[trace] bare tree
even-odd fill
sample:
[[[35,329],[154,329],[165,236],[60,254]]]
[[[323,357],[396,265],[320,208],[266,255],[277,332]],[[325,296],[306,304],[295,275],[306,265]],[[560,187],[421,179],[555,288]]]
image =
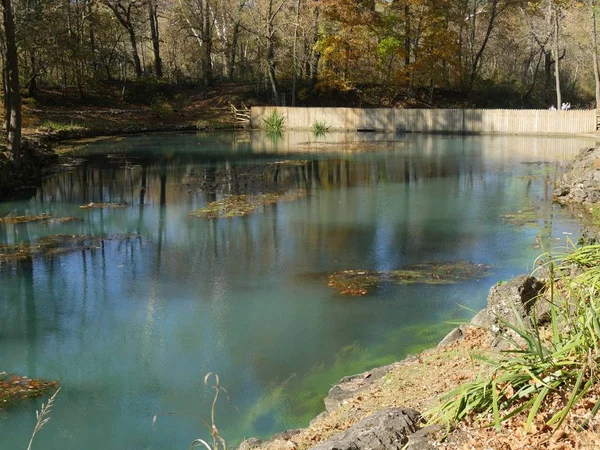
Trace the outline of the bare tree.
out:
[[[128,34],[131,46],[131,51],[135,69],[136,77],[141,78],[143,74],[143,71],[137,45],[138,47],[135,25],[135,14],[138,8],[142,6],[141,0],[103,0],[106,6],[111,9],[117,19],[125,29]]]

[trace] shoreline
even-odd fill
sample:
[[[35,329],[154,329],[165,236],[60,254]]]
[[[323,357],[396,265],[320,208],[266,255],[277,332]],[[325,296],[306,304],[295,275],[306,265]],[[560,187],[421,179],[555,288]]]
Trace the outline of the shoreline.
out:
[[[400,448],[410,450],[433,450],[439,448],[479,448],[477,439],[471,441],[475,446],[462,447],[469,440],[470,424],[454,428],[444,435],[441,425],[429,425],[418,411],[429,411],[433,400],[455,388],[456,383],[438,391],[425,402],[422,390],[429,388],[413,381],[420,366],[427,365],[428,360],[446,352],[460,355],[448,373],[451,380],[462,384],[473,378],[477,368],[472,358],[474,352],[496,354],[510,347],[504,336],[511,336],[512,331],[504,326],[518,314],[523,318],[530,317],[536,326],[542,327],[551,312],[543,304],[541,295],[550,279],[550,272],[534,269],[533,273],[516,276],[506,282],[499,281],[492,286],[487,297],[487,306],[475,314],[470,321],[453,329],[435,346],[391,364],[373,368],[365,372],[345,376],[332,386],[323,400],[325,409],[310,421],[306,428],[290,430],[275,434],[266,440],[255,438],[246,439],[238,446],[238,450],[344,450],[368,448],[362,446],[365,435],[382,442],[391,435],[393,440],[402,437],[401,446],[381,446],[376,448]],[[585,238],[589,226],[595,232],[600,226],[598,217],[594,218],[595,205],[600,193],[600,183],[583,199],[572,186],[580,187],[582,179],[594,178],[595,164],[589,164],[589,155],[600,151],[599,146],[595,149],[583,149],[556,184],[552,203],[569,208],[571,214],[578,217],[583,228],[581,236]],[[369,413],[360,414],[361,406],[368,402],[370,397],[378,398],[389,383],[399,390],[391,394],[397,396],[392,403],[384,401],[361,408]],[[388,424],[386,415],[403,414],[404,422],[399,431],[397,424]],[[419,421],[407,427],[407,418],[414,412]],[[434,369],[443,372],[444,362],[437,361],[432,364]],[[464,367],[470,367],[470,374],[461,373]],[[426,403],[427,409],[420,409]]]

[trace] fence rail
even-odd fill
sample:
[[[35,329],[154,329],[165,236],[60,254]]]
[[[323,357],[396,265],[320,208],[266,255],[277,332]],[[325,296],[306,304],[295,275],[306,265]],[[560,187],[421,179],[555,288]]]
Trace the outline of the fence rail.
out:
[[[286,118],[285,127],[292,129],[309,129],[315,121],[325,122],[331,129],[346,130],[399,131],[416,132],[464,133],[546,134],[562,134],[595,133],[598,128],[597,110],[554,111],[550,110],[432,109],[390,109],[324,108],[260,107],[252,107],[250,117],[252,128],[261,128],[264,119],[276,110]]]

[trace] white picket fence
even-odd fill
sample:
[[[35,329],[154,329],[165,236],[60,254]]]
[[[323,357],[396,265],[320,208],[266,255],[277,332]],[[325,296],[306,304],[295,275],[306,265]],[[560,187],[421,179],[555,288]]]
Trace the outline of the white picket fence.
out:
[[[315,121],[325,122],[332,130],[360,130],[454,133],[557,134],[595,133],[597,129],[597,110],[573,110],[569,111],[488,109],[398,109],[324,108],[272,107],[251,107],[251,128],[262,128],[265,119],[275,110],[286,118],[285,127],[291,129],[309,129]]]

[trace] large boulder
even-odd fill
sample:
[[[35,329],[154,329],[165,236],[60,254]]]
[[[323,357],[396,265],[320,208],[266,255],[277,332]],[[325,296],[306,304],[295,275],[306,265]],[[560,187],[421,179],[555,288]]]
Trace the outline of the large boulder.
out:
[[[491,288],[488,298],[487,317],[495,337],[492,345],[498,349],[505,348],[510,340],[520,342],[518,334],[511,329],[507,324],[518,327],[531,325],[530,315],[545,285],[543,282],[532,276],[520,275],[506,282],[497,284]]]
[[[559,202],[565,204],[593,204],[600,201],[600,147],[583,149],[571,164],[568,170],[557,184],[557,187],[554,193],[555,199]]]
[[[358,422],[346,431],[333,436],[332,438],[313,447],[312,450],[399,450],[404,448],[409,441],[409,436],[419,430],[422,420],[418,412],[410,408],[402,407],[382,410]]]

